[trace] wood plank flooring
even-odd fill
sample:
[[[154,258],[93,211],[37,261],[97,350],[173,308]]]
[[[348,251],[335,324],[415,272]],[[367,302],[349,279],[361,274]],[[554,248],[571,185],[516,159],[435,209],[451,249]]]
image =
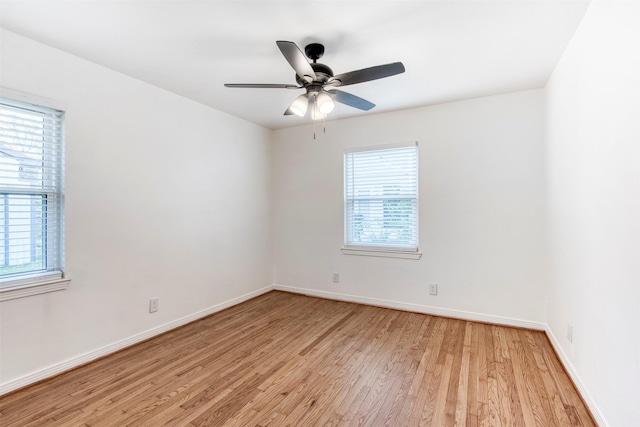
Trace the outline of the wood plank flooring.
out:
[[[0,426],[53,426],[357,426],[591,426],[595,424],[543,333],[308,297],[280,292],[271,292],[59,376],[0,398]]]

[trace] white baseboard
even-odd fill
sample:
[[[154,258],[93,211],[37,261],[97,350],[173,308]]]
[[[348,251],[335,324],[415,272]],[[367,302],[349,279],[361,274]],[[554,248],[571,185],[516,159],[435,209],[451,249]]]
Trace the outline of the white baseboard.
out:
[[[0,396],[10,392],[54,376],[115,352],[176,328],[273,290],[280,290],[293,293],[309,295],[327,299],[351,302],[449,317],[541,330],[545,330],[545,325],[534,322],[455,310],[363,297],[279,285],[275,284],[243,295],[189,315],[110,344],[55,364],[21,377],[0,384]]]
[[[544,331],[547,335],[558,356],[598,424],[603,427],[610,426],[605,420],[585,386],[551,330],[546,324],[519,319],[484,314],[480,313],[449,309],[402,302],[393,301],[293,287],[274,284],[232,299],[127,338],[37,371],[25,376],[0,384],[0,396],[10,392],[64,372],[181,326],[243,302],[273,290],[277,290],[339,301],[350,302],[441,316]]]
[[[598,425],[602,427],[609,426],[575,369],[559,344],[559,342],[547,324],[506,317],[496,316],[479,313],[457,310],[400,302],[343,294],[293,287],[274,284],[272,289],[322,298],[341,301],[358,303],[382,307],[409,311],[446,317],[510,326],[519,327],[543,331],[546,333],[562,364],[575,385]]]
[[[272,285],[240,296],[170,322],[156,327],[108,345],[80,355],[16,379],[0,384],[0,396],[18,389],[54,376],[100,358],[158,335],[217,312],[253,298],[270,291],[274,289]]]
[[[545,331],[562,364],[576,387],[585,403],[589,409],[597,424],[601,427],[606,427],[610,425],[605,419],[592,397],[588,391],[573,365],[562,348],[557,338],[553,333],[550,327],[547,324]]]
[[[415,312],[445,317],[509,326],[545,331],[547,326],[542,323],[513,318],[497,316],[480,313],[429,306],[403,302],[392,301],[346,294],[335,293],[302,288],[293,287],[274,284],[273,289],[294,293],[334,300],[364,304],[388,308]]]

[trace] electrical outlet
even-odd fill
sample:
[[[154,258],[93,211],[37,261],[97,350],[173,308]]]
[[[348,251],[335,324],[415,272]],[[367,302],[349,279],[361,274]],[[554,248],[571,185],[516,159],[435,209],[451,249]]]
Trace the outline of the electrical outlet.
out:
[[[159,301],[159,299],[157,298],[151,298],[149,302],[149,313],[153,313],[158,311]]]
[[[429,287],[429,294],[432,295],[437,296],[438,294],[438,285],[436,284],[430,284]]]
[[[567,327],[567,339],[571,344],[573,341],[573,326],[570,324],[568,324]]]
[[[334,272],[332,278],[333,282],[335,283],[339,283],[340,281],[340,276],[338,272]]]

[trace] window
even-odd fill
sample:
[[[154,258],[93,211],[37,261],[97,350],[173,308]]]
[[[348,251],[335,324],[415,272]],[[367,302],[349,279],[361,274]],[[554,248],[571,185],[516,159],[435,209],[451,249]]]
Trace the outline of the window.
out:
[[[62,278],[63,244],[62,228],[63,198],[63,112],[26,103],[0,98],[0,290],[12,289],[39,282]]]
[[[417,142],[356,149],[346,151],[344,157],[345,207],[345,246],[342,252],[350,254],[386,256],[395,253],[411,253],[418,256],[405,256],[411,258],[419,258],[418,249],[418,146]]]

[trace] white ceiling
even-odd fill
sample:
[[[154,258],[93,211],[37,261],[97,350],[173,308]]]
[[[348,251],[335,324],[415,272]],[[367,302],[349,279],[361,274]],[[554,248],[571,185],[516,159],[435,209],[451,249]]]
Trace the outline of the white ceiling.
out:
[[[402,60],[406,68],[405,74],[341,88],[378,105],[366,113],[339,103],[328,119],[403,109],[468,98],[543,87],[588,7],[588,1],[565,0],[381,1],[141,1],[58,1],[0,1],[0,27],[68,52],[231,114],[273,129],[303,124],[311,120],[282,114],[301,90],[273,89],[233,89],[224,87],[223,83],[295,83],[294,73],[276,46],[276,40],[294,41],[302,49],[310,42],[324,43],[326,50],[321,62],[330,66],[335,74]]]

